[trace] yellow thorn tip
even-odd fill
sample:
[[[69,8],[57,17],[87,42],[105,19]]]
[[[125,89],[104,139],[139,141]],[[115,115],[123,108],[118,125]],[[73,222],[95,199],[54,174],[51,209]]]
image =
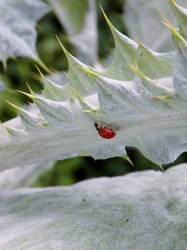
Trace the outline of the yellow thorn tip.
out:
[[[106,21],[110,28],[113,28],[113,25],[112,24],[105,13],[100,3],[99,6]]]
[[[91,70],[89,70],[91,69],[84,66],[76,66],[79,68],[86,72],[86,73],[91,74],[95,76],[98,76],[98,74]]]
[[[178,38],[180,40],[185,43],[185,40],[184,39],[179,33],[176,29],[165,16],[161,13],[160,12],[160,16],[161,16],[163,20],[162,23],[170,29],[174,36]]]
[[[68,53],[68,52],[65,48],[57,35],[56,34],[56,38],[62,50],[65,54],[66,56]]]
[[[7,62],[6,61],[2,61],[4,71],[6,72],[7,70]]]
[[[153,98],[161,100],[169,99],[171,97],[169,96],[153,96]]]
[[[44,77],[44,75],[41,71],[39,67],[35,64],[35,66],[39,74],[43,79]]]
[[[41,59],[38,59],[37,62],[48,74],[53,74],[53,73],[45,64]]]
[[[20,93],[29,97],[34,100],[35,99],[39,99],[37,97],[33,95],[23,91],[17,90],[16,91],[16,92]]]
[[[27,81],[26,83],[27,87],[30,93],[33,94],[34,94],[34,93],[29,84],[28,83]]]
[[[162,172],[163,171],[164,173],[164,169],[162,165],[158,165]]]
[[[134,167],[135,165],[130,159],[128,156],[124,156],[124,159],[127,161]]]
[[[7,103],[17,110],[21,110],[19,109],[21,108],[12,103],[8,101],[6,101]]]

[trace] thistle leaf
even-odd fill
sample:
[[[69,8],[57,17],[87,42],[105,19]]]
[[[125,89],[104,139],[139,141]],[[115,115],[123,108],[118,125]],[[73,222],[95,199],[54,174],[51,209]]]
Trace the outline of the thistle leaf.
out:
[[[187,64],[187,42],[182,36],[182,41],[181,38],[175,35],[174,34],[175,43],[177,48],[174,59],[176,68],[175,66],[173,77],[173,82],[176,89],[180,95],[181,97],[186,98],[187,94],[187,72],[186,68]]]
[[[182,20],[184,16],[185,18],[185,13],[183,16],[183,9],[172,0],[167,1],[159,0],[156,1],[152,0],[127,0],[124,7],[124,22],[128,29],[129,34],[131,38],[140,40],[143,43],[150,48],[158,52],[165,52],[169,51],[172,47],[172,42],[171,35],[169,31],[161,22],[161,15],[165,16],[170,20],[173,25],[177,24],[174,14],[180,16]],[[177,0],[177,3],[187,9],[187,4],[186,0]],[[173,11],[173,14],[169,6],[168,2],[170,2],[171,7]],[[179,26],[181,22],[179,19]],[[184,29],[185,22],[183,27]],[[187,32],[183,32],[183,34]]]
[[[0,78],[0,91],[5,91],[6,89],[6,87],[2,80]]]
[[[0,173],[0,186],[1,190],[12,190],[18,188],[24,187],[28,187],[33,184],[36,179],[42,175],[42,174],[54,166],[54,162],[45,162],[41,165],[43,166],[36,164],[30,165],[23,168],[17,167],[12,169],[8,169]]]
[[[30,57],[38,61],[38,58],[35,46],[36,40],[36,32],[35,27],[36,23],[45,13],[49,11],[49,7],[41,0],[21,0],[17,1],[9,0],[0,1],[0,45],[1,43],[0,50],[0,60],[5,62],[9,57],[22,56]]]
[[[185,21],[186,17],[186,10],[187,9],[183,8],[177,4],[172,0],[169,0],[170,5],[173,11],[173,12],[177,18],[178,20],[179,25],[181,34],[186,38],[187,30],[187,21]],[[187,4],[183,5],[187,7]]]
[[[186,240],[187,216],[186,212],[187,206],[186,194],[187,190],[187,165],[183,164],[170,169],[163,173],[158,171],[148,171],[138,172],[119,177],[92,179],[67,187],[39,188],[25,188],[8,191],[3,190],[0,194],[1,205],[0,208],[1,224],[0,233],[0,249],[15,250],[25,249],[30,250],[35,249],[39,250],[48,249],[55,250],[60,249],[67,250],[71,249],[94,250],[98,249],[107,250],[115,250],[113,249],[125,250],[135,249],[142,250],[149,249],[153,250],[164,249],[186,249]]]
[[[105,16],[113,34],[116,46],[116,57],[112,65],[103,72],[99,72],[95,69],[82,63],[68,52],[59,41],[60,45],[64,51],[69,63],[69,69],[65,85],[60,86],[44,78],[44,90],[42,95],[23,93],[32,99],[37,107],[34,116],[25,113],[21,109],[20,114],[22,121],[21,127],[9,128],[9,132],[13,134],[7,142],[3,139],[0,143],[1,170],[18,166],[21,167],[27,165],[40,164],[44,161],[52,161],[64,159],[80,155],[89,155],[97,159],[104,159],[116,156],[126,157],[126,146],[132,146],[137,148],[148,158],[158,164],[168,163],[175,160],[180,154],[186,151],[187,141],[187,133],[186,90],[187,80],[186,69],[187,65],[185,36],[168,22],[166,23],[173,35],[175,50],[171,57],[165,54],[154,52],[143,45],[135,42],[123,35],[113,27]],[[95,122],[99,122],[116,130],[117,135],[110,140],[102,138],[94,126]],[[119,75],[114,70],[119,66]],[[127,70],[131,71],[130,75],[126,75]],[[123,60],[126,56],[128,60]]]

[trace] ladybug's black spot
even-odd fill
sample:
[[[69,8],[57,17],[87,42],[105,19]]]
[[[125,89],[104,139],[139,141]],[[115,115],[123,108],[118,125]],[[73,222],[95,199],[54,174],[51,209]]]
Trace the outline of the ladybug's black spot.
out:
[[[106,127],[104,127],[98,130],[98,134],[102,137],[106,139],[110,139],[116,135],[116,134],[113,130]]]
[[[104,135],[104,131],[100,131],[99,133],[102,137]]]

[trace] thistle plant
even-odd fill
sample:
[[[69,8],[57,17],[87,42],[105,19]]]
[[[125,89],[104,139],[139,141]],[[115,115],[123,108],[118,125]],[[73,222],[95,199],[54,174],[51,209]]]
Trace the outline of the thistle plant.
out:
[[[10,168],[21,167],[48,168],[55,161],[81,155],[88,155],[98,159],[104,159],[116,156],[127,157],[126,146],[132,146],[138,148],[145,156],[159,165],[173,161],[180,154],[186,150],[187,140],[186,86],[187,82],[187,11],[172,0],[169,0],[170,6],[178,21],[179,28],[175,28],[165,17],[163,22],[171,30],[174,43],[174,51],[167,53],[157,53],[145,46],[139,41],[134,41],[121,33],[111,24],[103,10],[104,16],[112,32],[115,43],[115,57],[112,63],[107,69],[99,70],[80,61],[67,51],[57,36],[57,39],[68,61],[69,68],[66,78],[65,84],[58,85],[47,77],[37,68],[45,85],[42,94],[35,94],[29,86],[30,93],[18,91],[34,100],[30,109],[26,110],[10,103],[13,107],[19,111],[19,117],[2,125],[0,132],[0,147],[1,171]],[[4,226],[0,235],[6,234],[9,226],[16,232],[8,239],[3,241],[3,235],[0,244],[3,249],[72,249],[182,249],[186,248],[186,197],[186,165],[168,170],[165,174],[152,171],[139,173],[111,179],[102,179],[83,182],[69,188],[39,189],[19,189],[11,192],[5,191],[0,193],[2,204],[0,211]],[[99,135],[95,126],[97,122],[116,131],[116,136],[108,140],[103,138]]]
[[[9,57],[15,58],[17,56],[22,56],[29,57],[40,63],[45,69],[45,66],[39,58],[35,46],[37,33],[35,27],[36,22],[46,13],[49,11],[48,5],[44,3],[40,0],[39,1],[21,0],[19,2],[10,0],[4,0],[6,1],[1,1],[0,6],[0,14],[1,18],[0,31],[0,41],[1,45],[0,52],[0,59],[3,63],[5,70],[7,67],[6,62]]]
[[[2,160],[1,169],[39,163],[43,161],[60,160],[80,155],[88,155],[98,159],[104,159],[116,156],[126,157],[125,146],[132,146],[138,148],[146,157],[159,164],[167,163],[175,160],[177,156],[186,150],[186,135],[185,117],[186,103],[185,99],[186,93],[185,87],[186,75],[186,31],[185,10],[180,7],[172,1],[170,1],[172,8],[178,19],[180,30],[175,29],[166,19],[165,24],[171,29],[175,45],[175,51],[168,53],[156,53],[139,42],[135,42],[119,32],[104,15],[111,30],[116,44],[116,53],[114,61],[106,70],[99,72],[92,67],[84,64],[74,57],[65,49],[60,41],[59,42],[68,60],[69,70],[67,74],[68,85],[60,86],[43,76],[44,82],[44,90],[42,95],[34,94],[31,89],[31,94],[24,93],[34,101],[35,114],[18,107],[21,121],[18,128],[7,127],[8,132],[12,135],[6,143],[2,140],[0,155]],[[94,125],[94,121],[99,121],[118,129],[117,134],[113,139],[109,141],[99,137]]]
[[[141,41],[150,48],[156,51],[161,52],[165,52],[169,51],[172,47],[172,39],[170,30],[165,26],[163,24],[160,19],[161,19],[161,15],[166,17],[174,26],[177,26],[177,20],[169,5],[169,1],[156,0],[158,1],[140,0],[127,0],[124,7],[124,11],[123,20],[127,27],[129,36],[136,39]],[[187,9],[187,2],[184,0],[178,0],[175,2]]]

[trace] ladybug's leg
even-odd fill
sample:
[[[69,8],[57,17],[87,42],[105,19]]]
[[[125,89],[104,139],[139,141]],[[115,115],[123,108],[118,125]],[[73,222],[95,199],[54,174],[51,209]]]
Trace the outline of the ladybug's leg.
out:
[[[111,124],[107,124],[107,127],[114,130],[119,130],[119,127],[116,127]]]
[[[119,127],[116,127],[113,129],[118,130],[119,130]]]

